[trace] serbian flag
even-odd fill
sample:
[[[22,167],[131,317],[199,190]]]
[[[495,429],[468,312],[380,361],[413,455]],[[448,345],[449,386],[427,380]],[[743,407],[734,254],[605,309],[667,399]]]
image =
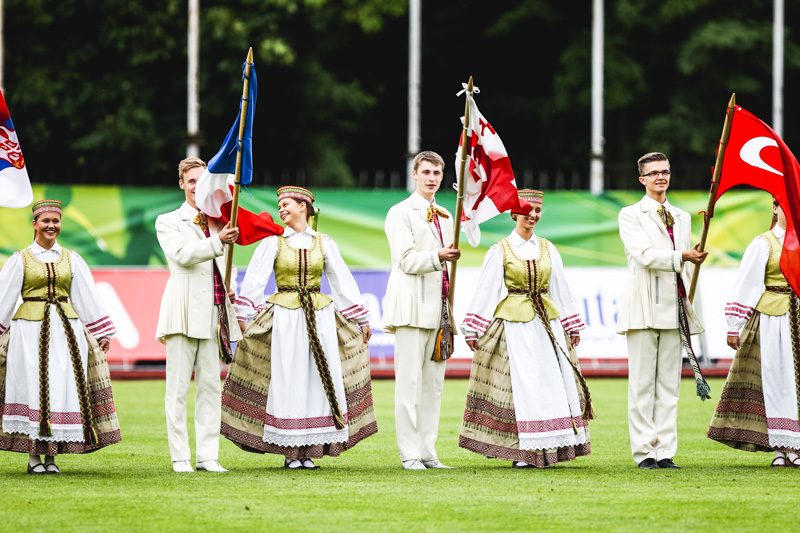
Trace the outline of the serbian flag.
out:
[[[21,208],[30,205],[33,200],[32,190],[24,159],[7,105],[0,90],[0,206],[5,207]]]
[[[468,160],[464,178],[464,193],[461,226],[473,248],[479,245],[481,236],[479,225],[501,213],[509,211],[522,214],[530,213],[531,206],[523,200],[519,199],[514,175],[507,152],[499,136],[491,125],[480,112],[472,95],[467,93],[469,101],[469,127],[466,147]],[[463,130],[456,155],[456,176],[460,170],[461,146]]]
[[[241,101],[239,112],[220,149],[210,161],[206,170],[198,179],[195,191],[195,200],[199,209],[208,216],[226,223],[230,221],[238,145],[239,126],[241,114]],[[275,223],[271,215],[265,212],[256,214],[239,206],[236,222],[241,234],[235,243],[246,246],[271,235],[279,235],[283,233],[283,227]],[[257,79],[255,66],[251,64],[250,73],[248,101],[242,144],[242,152],[241,185],[249,185],[252,181],[253,168],[252,147],[252,135],[257,93]],[[246,71],[246,62],[242,68],[244,78]]]
[[[729,139],[724,153],[719,183],[714,202],[724,193],[737,185],[748,185],[771,193],[785,212],[787,223],[786,232],[780,261],[781,269],[795,293],[800,293],[800,242],[798,242],[797,225],[800,221],[800,165],[786,144],[768,125],[740,106],[736,106],[733,111]]]

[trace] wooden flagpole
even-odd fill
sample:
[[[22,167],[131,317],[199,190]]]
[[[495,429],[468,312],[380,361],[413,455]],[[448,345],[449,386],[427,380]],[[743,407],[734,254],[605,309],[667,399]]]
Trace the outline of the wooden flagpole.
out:
[[[467,86],[466,91],[463,131],[460,150],[461,155],[458,175],[457,178],[457,200],[454,218],[454,240],[453,247],[458,248],[459,244],[461,220],[463,209],[464,181],[464,176],[468,157],[467,150],[468,135],[470,124],[469,120],[470,116],[470,98],[473,94],[474,85],[472,76],[470,76]],[[452,262],[449,274],[449,288],[448,299],[451,305],[453,305],[455,284],[456,280],[457,260]]]
[[[238,137],[237,146],[238,144],[235,171],[235,179],[230,221],[231,227],[236,227],[238,220],[238,208],[242,169],[242,144],[246,121],[249,98],[249,88],[250,74],[253,63],[253,51],[251,46],[247,54],[243,86]],[[226,266],[224,280],[224,284],[228,292],[231,286],[231,275],[233,259],[234,243],[228,245],[226,252]]]
[[[719,181],[722,169],[722,163],[729,138],[733,113],[735,106],[735,93],[733,93],[729,102],[723,127],[711,182],[707,209],[704,211],[700,211],[704,219],[704,224],[703,229],[698,247],[699,251],[704,251],[711,219],[714,215],[714,211],[716,195],[719,187]],[[701,264],[695,266],[691,281],[688,296],[690,302],[693,302]]]

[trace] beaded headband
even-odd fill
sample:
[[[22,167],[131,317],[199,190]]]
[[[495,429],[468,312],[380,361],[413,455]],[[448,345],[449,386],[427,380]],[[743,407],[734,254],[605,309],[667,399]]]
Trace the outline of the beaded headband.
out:
[[[41,214],[41,213],[49,211],[58,213],[60,215],[62,212],[62,202],[59,200],[48,200],[46,199],[35,202],[32,207],[33,217],[35,218]]]
[[[284,198],[291,198],[308,202],[309,204],[313,204],[314,200],[314,195],[310,190],[297,186],[284,186],[277,189],[276,193],[279,201]]]
[[[529,203],[534,204],[542,204],[543,200],[543,191],[536,190],[530,189],[523,189],[518,191],[518,196]]]

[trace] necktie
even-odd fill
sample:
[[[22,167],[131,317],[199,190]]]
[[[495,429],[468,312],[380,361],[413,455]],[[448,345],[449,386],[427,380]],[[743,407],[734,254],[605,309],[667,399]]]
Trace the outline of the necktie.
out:
[[[193,221],[194,224],[199,224],[204,234],[208,235],[208,224],[206,215],[199,211]]]
[[[674,219],[672,215],[669,210],[665,208],[662,204],[657,210],[657,214],[658,213],[665,227],[670,228],[674,225]]]
[[[427,210],[426,218],[428,222],[433,222],[436,216],[444,218],[449,218],[447,213],[432,204],[430,204]]]

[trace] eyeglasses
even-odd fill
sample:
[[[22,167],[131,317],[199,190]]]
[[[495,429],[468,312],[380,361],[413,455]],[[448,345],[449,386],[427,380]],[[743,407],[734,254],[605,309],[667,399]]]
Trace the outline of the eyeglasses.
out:
[[[668,178],[671,176],[671,172],[668,168],[667,170],[663,170],[661,171],[655,170],[647,173],[643,175],[643,177],[656,178],[660,175],[665,176],[663,177]]]

